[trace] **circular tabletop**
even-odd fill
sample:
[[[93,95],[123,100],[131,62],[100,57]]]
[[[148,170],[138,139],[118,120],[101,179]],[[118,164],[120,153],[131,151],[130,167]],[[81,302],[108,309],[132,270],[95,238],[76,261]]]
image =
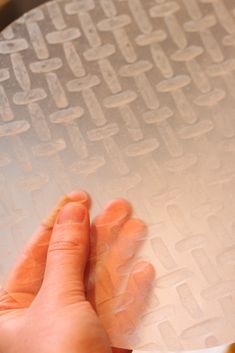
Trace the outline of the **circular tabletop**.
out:
[[[125,198],[132,203],[136,215],[146,222],[149,230],[148,237],[136,260],[148,260],[155,266],[157,274],[151,299],[136,328],[134,337],[127,336],[124,346],[139,349],[179,350],[198,349],[230,343],[234,340],[235,322],[235,70],[235,9],[231,0],[58,0],[46,4],[26,14],[3,31],[0,36],[0,222],[2,235],[0,249],[1,259],[0,268],[2,280],[34,228],[47,213],[59,196],[74,189],[87,189],[93,200],[93,216],[112,198]]]

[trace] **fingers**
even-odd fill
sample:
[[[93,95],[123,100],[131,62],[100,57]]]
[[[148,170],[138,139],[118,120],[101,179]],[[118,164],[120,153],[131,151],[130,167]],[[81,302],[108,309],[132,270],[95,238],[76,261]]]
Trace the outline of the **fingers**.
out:
[[[147,229],[144,223],[137,219],[130,219],[132,211],[130,204],[124,200],[119,199],[111,202],[99,216],[94,220],[94,227],[97,233],[92,233],[92,236],[96,237],[96,241],[95,256],[91,268],[91,276],[89,277],[88,294],[89,299],[99,314],[105,313],[110,305],[112,310],[112,302],[111,298],[117,294],[123,285],[123,276],[121,273],[121,267],[127,264],[135,256],[137,251],[142,243],[146,238],[147,234]],[[107,244],[110,247],[108,252]]]
[[[116,199],[109,203],[99,215],[95,219],[92,225],[91,232],[91,249],[89,265],[87,271],[90,275],[86,285],[88,297],[94,308],[97,309],[97,305],[113,295],[113,288],[109,270],[106,265],[105,261],[103,261],[103,255],[107,253],[111,247],[119,232],[124,223],[130,218],[132,211],[131,205],[126,201],[122,199]]]
[[[136,327],[146,306],[150,297],[152,284],[155,277],[155,273],[152,265],[146,262],[142,262],[135,265],[127,283],[126,291],[115,299],[109,301],[106,306],[104,304],[100,317],[102,322],[115,346],[125,346],[126,342],[126,339],[135,339]]]
[[[45,296],[46,294],[48,305],[57,306],[69,305],[85,300],[84,277],[84,273],[89,251],[89,216],[87,208],[80,204],[74,202],[64,206],[57,219],[53,229],[48,251],[45,273],[41,289],[39,295]]]
[[[155,271],[153,267],[150,263],[145,262],[141,262],[136,264],[133,269],[128,281],[126,291],[122,298],[122,302],[118,306],[116,316],[116,318],[119,323],[119,328],[124,334],[126,331],[133,332],[145,308],[148,304],[148,300],[150,297],[152,286],[155,276]],[[127,301],[130,296],[133,298],[133,301]],[[125,305],[126,302],[129,305]]]
[[[65,204],[72,201],[76,201],[87,207],[90,205],[90,198],[85,192],[79,191],[81,192],[73,192],[59,200],[57,204],[40,226],[24,249],[22,253],[7,279],[4,287],[6,292],[8,292],[10,296],[16,300],[16,307],[18,302],[23,307],[29,306],[32,301],[39,290],[43,279],[45,268],[47,253],[53,226],[56,218],[59,212]]]
[[[135,219],[129,219],[123,226],[113,246],[108,255],[107,262],[107,268],[109,269],[113,284],[114,287],[118,287],[121,276],[120,271],[121,267],[125,265],[135,256],[143,241],[146,240],[147,234],[147,229],[145,225],[141,220]]]
[[[150,298],[151,290],[151,286],[155,277],[154,269],[150,263],[142,262],[135,265],[128,281],[126,292],[118,296],[116,301],[115,298],[107,304],[108,310],[104,307],[102,314],[100,317],[103,325],[108,333],[113,346],[120,347],[125,347],[127,342],[131,342],[135,345],[139,338],[136,335],[136,327],[146,306]],[[118,348],[117,351],[113,350],[114,353],[119,353]],[[121,353],[125,353],[125,350],[121,350]]]
[[[126,201],[122,199],[118,199],[109,203],[101,213],[95,219],[92,226],[92,232],[91,236],[92,244],[92,255],[97,256],[108,249],[108,248],[116,238],[119,231],[122,226],[126,221],[126,220],[130,218],[132,211],[131,205]]]
[[[141,221],[137,219],[130,219],[123,225],[114,242],[104,261],[98,261],[92,274],[93,278],[89,277],[90,284],[93,284],[94,290],[91,289],[88,293],[89,298],[95,307],[96,307],[110,299],[118,290],[120,290],[123,283],[123,275],[121,271],[122,267],[128,263],[135,255],[143,240],[145,240],[147,235],[147,230],[145,224]]]

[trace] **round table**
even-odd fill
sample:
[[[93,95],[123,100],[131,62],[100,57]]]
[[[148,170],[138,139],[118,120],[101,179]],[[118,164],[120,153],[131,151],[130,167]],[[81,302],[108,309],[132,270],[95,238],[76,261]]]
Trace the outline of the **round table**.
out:
[[[149,231],[148,238],[136,260],[146,259],[154,264],[157,274],[151,301],[136,328],[135,340],[126,342],[124,346],[139,349],[179,350],[207,348],[229,343],[234,340],[235,318],[235,81],[235,9],[232,0],[57,0],[46,4],[26,14],[4,30],[0,36],[0,222],[2,235],[0,247],[2,280],[33,230],[61,194],[77,189],[87,190],[93,198],[93,216],[97,213],[106,202],[117,197],[122,197],[132,202],[136,215],[147,223]]]

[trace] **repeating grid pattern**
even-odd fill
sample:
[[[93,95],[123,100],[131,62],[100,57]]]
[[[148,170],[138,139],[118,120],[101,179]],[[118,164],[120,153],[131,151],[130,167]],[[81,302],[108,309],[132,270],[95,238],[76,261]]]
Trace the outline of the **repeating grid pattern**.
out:
[[[235,9],[232,1],[226,0],[56,0],[28,13],[0,34],[0,178],[1,272],[3,278],[31,231],[51,207],[58,196],[77,187],[86,189],[94,198],[94,213],[107,201],[115,197],[124,197],[132,201],[137,214],[149,224],[149,239],[138,257],[154,262],[158,274],[153,297],[136,330],[137,341],[125,343],[137,349],[182,350],[216,346],[234,341],[235,319],[235,167],[235,56]]]

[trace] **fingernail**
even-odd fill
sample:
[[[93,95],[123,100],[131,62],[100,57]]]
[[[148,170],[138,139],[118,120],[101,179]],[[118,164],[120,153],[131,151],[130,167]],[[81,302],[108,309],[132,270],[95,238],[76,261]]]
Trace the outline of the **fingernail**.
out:
[[[67,194],[67,195],[71,200],[76,201],[78,200],[80,202],[86,201],[88,198],[88,194],[83,191],[73,191]]]
[[[131,208],[130,204],[126,201],[122,199],[117,199],[108,203],[105,207],[104,211],[105,215],[105,219],[107,223],[115,222],[113,223],[115,223],[119,221],[120,220],[122,220],[128,216],[131,212]]]
[[[86,208],[82,205],[78,203],[74,202],[73,202],[66,204],[61,211],[58,218],[57,223],[58,224],[78,223],[82,223],[85,220],[87,212]]]

